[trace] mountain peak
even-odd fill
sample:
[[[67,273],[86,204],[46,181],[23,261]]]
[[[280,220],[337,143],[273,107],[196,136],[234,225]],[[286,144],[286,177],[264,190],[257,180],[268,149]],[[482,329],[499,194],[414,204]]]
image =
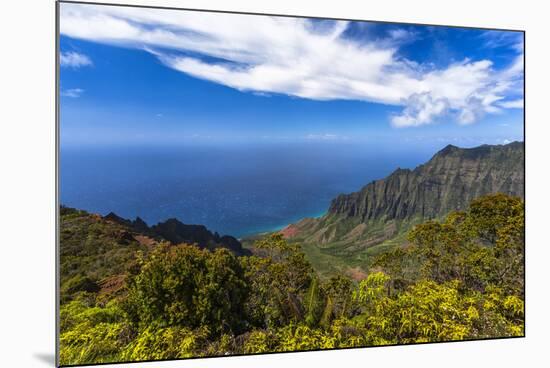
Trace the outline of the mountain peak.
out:
[[[447,152],[456,150],[460,149],[460,148],[454,145],[450,144],[449,144],[443,148],[440,152]]]
[[[514,151],[523,151],[523,142],[516,141],[503,144],[492,145],[488,144],[483,144],[475,147],[465,148],[458,147],[454,145],[449,144],[435,154],[431,160],[445,158],[451,155],[454,156],[470,160],[481,159],[492,154],[505,154],[505,152]]]
[[[452,145],[448,145],[437,153],[426,163],[406,172],[402,169],[397,169],[389,176],[366,185],[358,192],[338,195],[331,203],[328,213],[314,224],[309,224],[307,230],[301,229],[304,236],[321,243],[351,244],[357,240],[370,245],[382,242],[397,231],[397,225],[419,219],[424,220],[438,218],[445,215],[451,211],[464,209],[472,199],[488,194],[499,192],[520,197],[524,197],[524,151],[522,142],[513,142],[506,145],[484,145],[472,148],[462,148]],[[380,223],[385,224],[381,229]]]
[[[405,179],[394,175],[367,185],[359,192],[348,195],[341,195],[331,205],[329,212],[334,214],[338,213],[353,217],[357,216],[363,220],[375,218],[382,215],[389,219],[403,219],[418,215],[423,218],[433,218],[463,207],[473,198],[486,194],[500,192],[518,196],[524,196],[523,183],[523,144],[516,142],[505,145],[483,145],[471,148],[460,148],[450,144],[435,154],[429,162],[414,169]],[[396,173],[403,171],[398,169]]]
[[[449,144],[439,151],[433,156],[434,158],[439,157],[444,157],[446,156],[457,152],[463,150],[463,149],[451,144]]]

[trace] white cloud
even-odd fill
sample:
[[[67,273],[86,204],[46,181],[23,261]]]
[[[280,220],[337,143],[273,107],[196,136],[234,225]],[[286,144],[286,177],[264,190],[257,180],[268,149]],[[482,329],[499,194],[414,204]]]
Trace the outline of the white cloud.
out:
[[[345,21],[330,21],[315,23],[307,19],[165,10],[107,6],[81,5],[63,3],[61,7],[61,33],[71,37],[144,50],[154,55],[166,66],[190,75],[243,91],[270,94],[276,93],[316,100],[355,100],[399,106],[404,109],[390,118],[395,127],[419,126],[444,119],[451,119],[462,124],[474,123],[484,114],[498,112],[508,107],[504,101],[512,96],[522,95],[523,57],[522,52],[507,69],[495,70],[490,60],[464,60],[440,69],[428,64],[420,64],[400,57],[398,53],[401,44],[409,41],[415,35],[405,30],[393,29],[386,40],[374,39],[349,39],[344,34],[350,23]]]
[[[92,62],[88,56],[75,52],[62,52],[60,55],[60,65],[63,67],[67,67],[78,68],[84,66],[88,66],[92,65]]]
[[[72,88],[74,89],[61,90],[60,95],[66,97],[77,98],[81,96],[84,92],[84,90],[80,88]]]
[[[524,100],[522,99],[519,99],[515,100],[511,100],[507,101],[499,102],[499,106],[503,107],[504,108],[518,108],[520,109],[524,107]]]
[[[404,111],[400,114],[392,117],[391,121],[394,126],[398,127],[417,126],[431,123],[435,117],[439,116],[449,109],[449,105],[446,99],[434,98],[431,93],[425,91],[424,93],[414,94],[408,98]]]
[[[524,46],[523,37],[523,33],[518,31],[504,31],[491,30],[483,32],[480,36],[483,41],[484,39],[484,47],[493,48],[509,48],[519,52],[523,52]]]

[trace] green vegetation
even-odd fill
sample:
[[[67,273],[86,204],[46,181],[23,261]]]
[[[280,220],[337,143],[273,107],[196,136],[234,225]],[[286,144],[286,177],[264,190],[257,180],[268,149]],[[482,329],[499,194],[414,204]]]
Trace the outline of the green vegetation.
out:
[[[443,221],[429,221],[414,227],[409,233],[407,245],[394,247],[375,256],[362,280],[357,281],[341,275],[323,279],[316,273],[298,244],[288,242],[278,233],[255,242],[255,255],[238,257],[223,247],[212,251],[185,244],[175,245],[160,242],[145,247],[125,233],[123,227],[79,211],[62,209],[61,364],[65,365],[222,355],[336,348],[516,336],[524,335],[523,274],[524,234],[524,206],[520,199],[496,193],[474,200],[467,211],[450,213]]]
[[[371,245],[367,247],[359,246],[351,246],[339,243],[327,245],[320,247],[316,244],[297,237],[290,240],[299,242],[303,251],[322,280],[326,280],[331,277],[344,274],[350,277],[354,278],[354,271],[359,271],[359,275],[368,271],[372,265],[372,261],[378,256],[386,253],[400,246],[407,241],[407,235],[409,230],[413,228],[416,223],[420,223],[420,221],[415,222],[409,222],[401,224],[402,229],[390,239],[384,241],[378,244]]]
[[[325,279],[338,274],[346,274],[355,278],[359,274],[369,271],[375,258],[402,245],[411,229],[429,219],[443,220],[453,210],[467,208],[471,201],[481,196],[496,193],[503,193],[524,198],[524,145],[521,141],[504,145],[484,145],[472,148],[460,148],[450,145],[435,154],[430,160],[414,169],[397,169],[387,177],[370,182],[357,192],[339,195],[332,200],[326,214],[318,218],[307,218],[289,226],[283,230],[287,239],[300,242],[315,270]]]
[[[60,261],[61,299],[62,303],[68,302],[81,292],[97,293],[101,288],[100,283],[113,283],[115,275],[125,275],[126,271],[136,266],[137,255],[141,251],[147,251],[146,247],[139,244],[125,227],[120,224],[106,220],[98,215],[89,214],[83,211],[62,207],[60,211],[61,218],[60,241]]]

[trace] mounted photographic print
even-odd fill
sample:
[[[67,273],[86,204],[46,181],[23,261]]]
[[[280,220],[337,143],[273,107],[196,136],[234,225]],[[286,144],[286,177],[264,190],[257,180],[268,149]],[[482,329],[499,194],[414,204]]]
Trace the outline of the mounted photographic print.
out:
[[[58,365],[68,366],[473,340],[524,336],[524,32],[491,29],[130,6],[58,2],[58,22]]]

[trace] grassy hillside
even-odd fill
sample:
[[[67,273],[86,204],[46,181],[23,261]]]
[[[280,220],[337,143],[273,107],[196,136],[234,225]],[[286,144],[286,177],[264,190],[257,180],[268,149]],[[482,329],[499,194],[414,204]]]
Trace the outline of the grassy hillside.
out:
[[[280,233],[259,239],[253,245],[255,255],[239,257],[226,248],[206,249],[193,245],[162,242],[136,232],[129,232],[120,224],[82,211],[61,209],[61,250],[62,262],[60,354],[62,365],[85,364],[272,352],[415,343],[420,342],[522,336],[524,332],[523,280],[524,230],[524,211],[521,199],[496,193],[473,201],[467,211],[450,213],[443,221],[426,221],[407,233],[407,247],[379,248],[369,255],[371,261],[366,267],[360,257],[342,263],[334,256],[319,252],[321,248],[310,248],[287,242]],[[347,269],[342,275],[320,277],[307,259],[328,263],[336,271]],[[349,270],[349,264],[363,268]]]
[[[327,213],[319,218],[308,218],[287,227],[282,232],[289,241],[300,243],[316,270],[325,277],[342,273],[359,275],[370,267],[375,256],[407,245],[407,235],[413,227],[427,220],[442,220],[452,211],[466,209],[470,201],[481,196],[496,193],[502,193],[523,198],[524,192],[524,145],[520,141],[504,145],[485,145],[465,149],[449,145],[437,153],[427,162],[412,170],[398,169],[385,178],[371,182],[357,192],[340,195],[333,200]]]
[[[147,237],[134,237],[127,227],[113,221],[105,220],[100,216],[70,208],[62,207],[60,211],[60,258],[61,300],[66,301],[71,300],[81,292],[99,293],[104,286],[118,277],[122,277],[134,267],[139,253],[147,250],[146,239],[150,240],[150,244],[157,244],[154,240]],[[143,239],[141,243],[136,239]]]

